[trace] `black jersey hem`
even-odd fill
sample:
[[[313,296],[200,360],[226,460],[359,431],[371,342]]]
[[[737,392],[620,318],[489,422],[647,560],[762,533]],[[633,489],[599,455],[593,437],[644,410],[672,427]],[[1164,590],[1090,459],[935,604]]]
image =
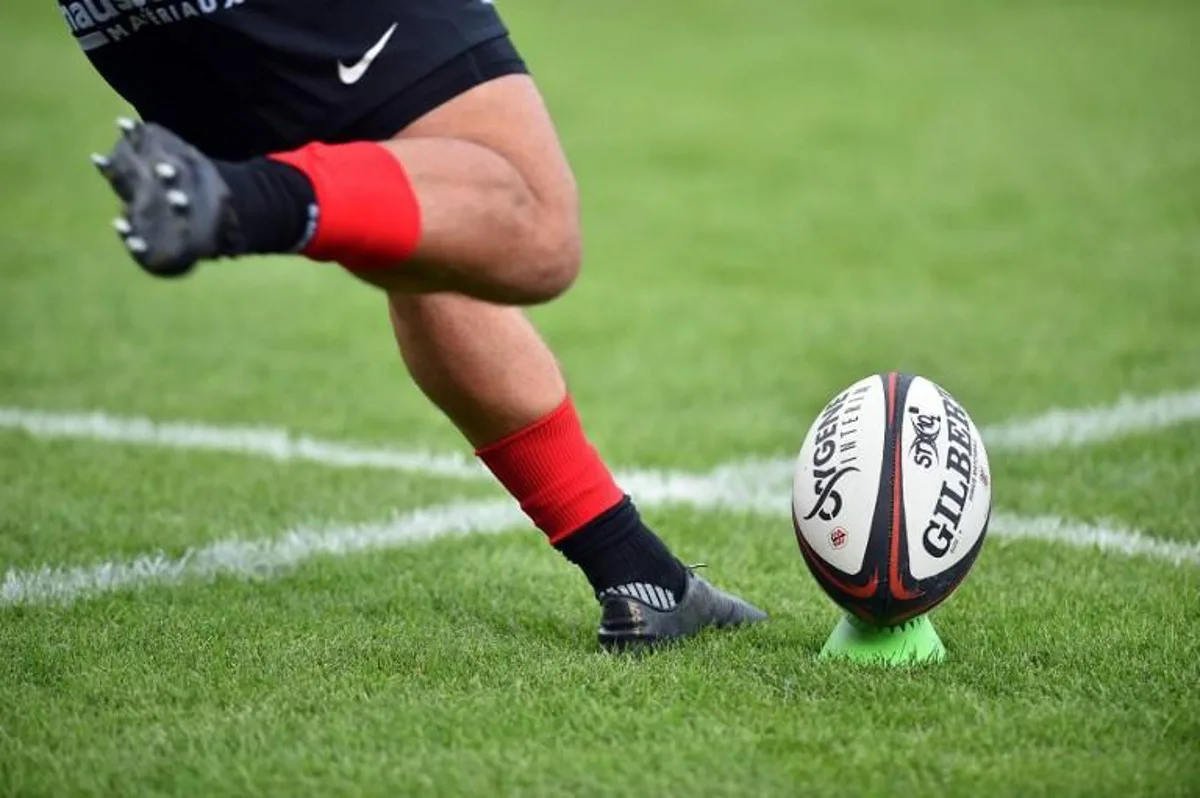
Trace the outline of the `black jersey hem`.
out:
[[[471,47],[453,57],[427,74],[390,96],[386,100],[354,122],[341,129],[329,141],[333,143],[361,140],[381,140],[393,137],[421,117],[477,86],[506,75],[527,74],[529,69],[502,27],[497,35]]]

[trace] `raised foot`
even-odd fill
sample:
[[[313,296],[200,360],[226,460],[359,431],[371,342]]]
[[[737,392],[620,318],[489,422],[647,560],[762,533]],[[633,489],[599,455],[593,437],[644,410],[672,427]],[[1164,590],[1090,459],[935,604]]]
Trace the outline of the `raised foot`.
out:
[[[123,118],[117,122],[120,133],[117,143],[109,155],[93,154],[91,161],[123,202],[122,212],[112,224],[131,255],[147,272],[160,277],[175,277],[189,272],[198,260],[217,257],[236,250],[237,223],[229,203],[230,191],[213,162],[189,144],[163,127]]]

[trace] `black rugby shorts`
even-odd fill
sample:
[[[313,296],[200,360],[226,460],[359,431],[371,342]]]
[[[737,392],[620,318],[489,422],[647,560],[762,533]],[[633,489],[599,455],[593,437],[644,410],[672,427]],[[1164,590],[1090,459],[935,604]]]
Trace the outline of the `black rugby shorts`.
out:
[[[475,46],[390,96],[376,109],[349,126],[339,137],[339,141],[368,140],[379,140],[391,137],[422,116],[476,86],[505,75],[527,73],[527,67],[508,36],[502,36]]]
[[[146,119],[164,125],[212,156],[231,160],[291,149],[316,141],[337,142],[389,139],[424,114],[477,85],[503,75],[524,73],[527,69],[490,0],[58,0],[65,21],[96,70]]]

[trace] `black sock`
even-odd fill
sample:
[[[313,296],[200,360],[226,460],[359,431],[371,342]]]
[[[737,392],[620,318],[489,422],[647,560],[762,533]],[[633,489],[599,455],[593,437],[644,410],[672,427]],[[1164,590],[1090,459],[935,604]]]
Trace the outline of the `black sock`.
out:
[[[226,253],[231,255],[297,252],[311,235],[316,217],[316,200],[314,190],[307,176],[293,166],[263,157],[240,162],[214,161],[215,166],[231,190],[231,205],[238,221],[237,252]]]
[[[558,543],[556,547],[566,558],[581,568],[597,594],[623,585],[644,584],[660,587],[670,592],[676,602],[681,598],[686,582],[685,568],[671,553],[660,539],[645,525],[630,498],[626,497],[623,501]],[[650,595],[650,604],[659,603]]]

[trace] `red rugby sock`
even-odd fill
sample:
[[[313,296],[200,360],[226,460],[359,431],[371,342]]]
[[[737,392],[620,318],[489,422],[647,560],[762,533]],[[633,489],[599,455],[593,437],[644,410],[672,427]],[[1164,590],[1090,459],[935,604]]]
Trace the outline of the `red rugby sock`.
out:
[[[586,524],[623,501],[624,495],[594,448],[587,439],[569,395],[556,409],[524,428],[494,443],[479,449],[476,453],[521,506],[536,526],[554,543],[561,541]]]
[[[336,261],[351,269],[389,268],[411,256],[419,243],[421,232],[421,215],[419,203],[403,165],[383,146],[369,141],[333,145],[314,143],[290,152],[271,154],[270,159],[292,166],[302,172],[312,184],[318,210],[315,232],[302,250],[305,256],[317,261]]]

